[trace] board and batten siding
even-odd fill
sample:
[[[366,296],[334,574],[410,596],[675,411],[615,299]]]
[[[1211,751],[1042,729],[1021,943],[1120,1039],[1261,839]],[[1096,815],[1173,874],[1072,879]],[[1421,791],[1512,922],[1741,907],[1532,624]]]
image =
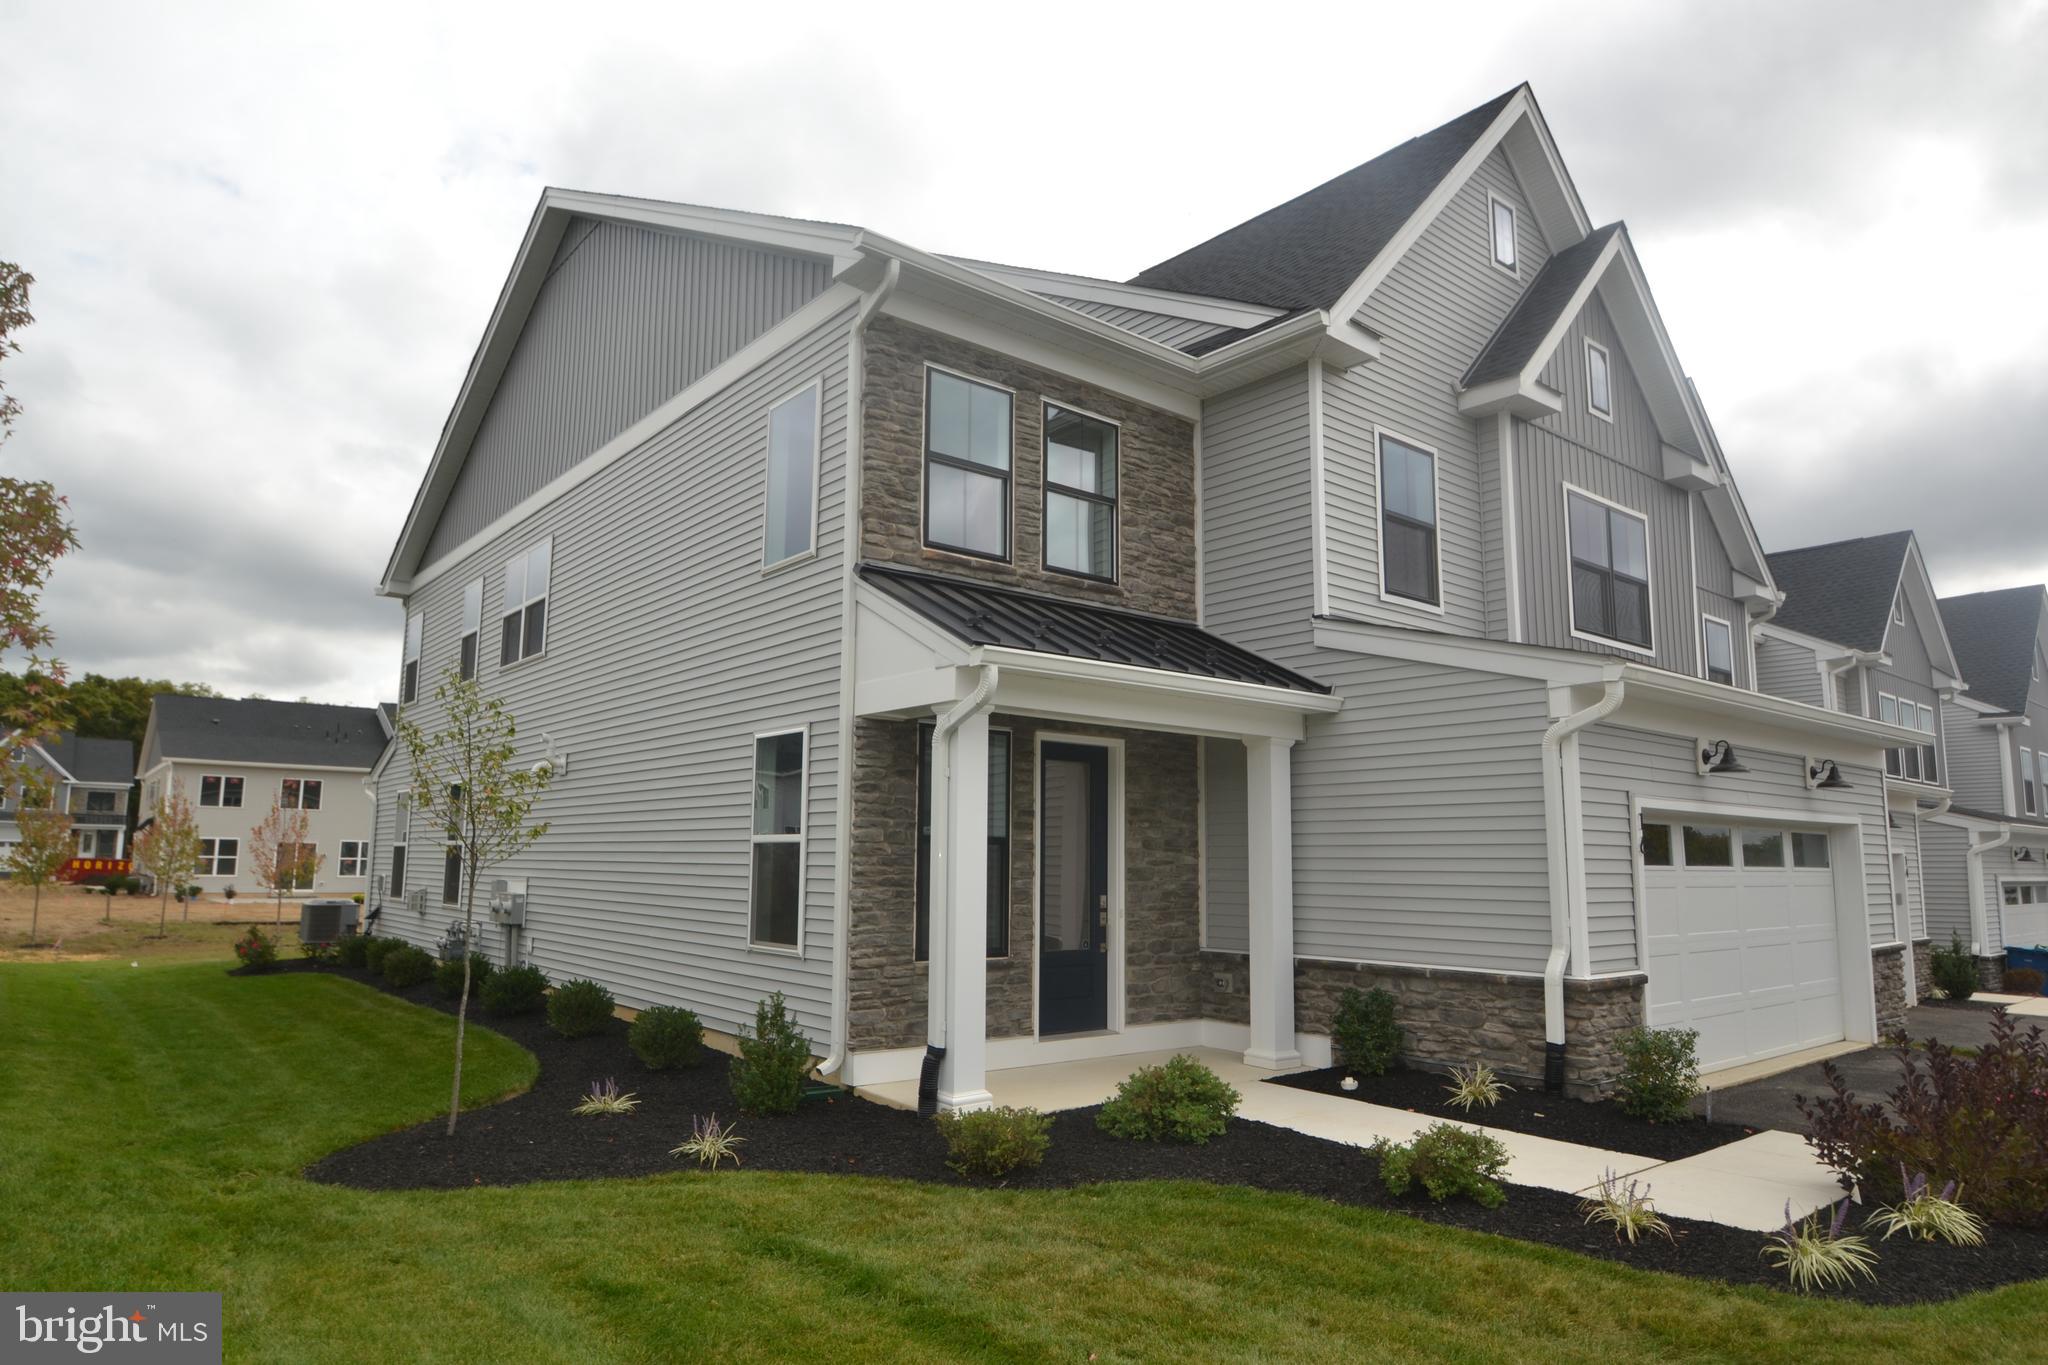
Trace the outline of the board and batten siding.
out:
[[[1202,751],[1203,948],[1207,950],[1244,953],[1249,951],[1248,910],[1249,869],[1248,832],[1247,760],[1244,744],[1236,739],[1205,738]]]
[[[1698,494],[1687,494],[1694,554],[1695,576],[1699,592],[1699,610],[1703,618],[1710,615],[1729,623],[1732,640],[1734,686],[1748,690],[1757,690],[1752,641],[1746,610],[1735,598],[1734,572],[1730,556]],[[1705,675],[1704,619],[1701,623],[1700,674]]]
[[[1182,348],[1193,343],[1234,329],[1230,326],[1119,305],[1047,294],[1046,298],[1063,306],[1170,347]]]
[[[1863,844],[1867,918],[1872,945],[1897,941],[1892,921],[1891,878],[1882,774],[1878,769],[1844,765],[1842,771],[1854,790],[1827,793],[1807,790],[1803,775],[1804,755],[1773,753],[1744,746],[1740,757],[1750,772],[1718,776],[1709,791],[1696,775],[1690,740],[1601,723],[1580,733],[1579,756],[1584,807],[1586,879],[1593,971],[1600,974],[1637,968],[1635,874],[1637,829],[1631,815],[1632,799],[1679,813],[1696,804],[1748,806],[1831,820],[1856,819]],[[1700,821],[1719,825],[1731,822],[1714,816]]]
[[[481,684],[519,720],[521,761],[537,761],[550,734],[568,768],[533,813],[551,826],[542,840],[494,873],[530,877],[529,912],[520,953],[556,980],[593,977],[631,1007],[670,1003],[695,1009],[710,1027],[730,1031],[750,1022],[757,1000],[780,989],[814,1044],[829,1038],[838,723],[850,304],[604,470],[500,534],[422,588],[410,605],[425,612],[421,700],[406,711],[429,730],[435,725],[434,684],[456,663],[463,585],[480,575],[486,584]],[[749,947],[750,844],[755,734],[809,727],[801,954]],[[818,555],[766,574],[761,568],[768,420],[771,405],[814,381],[823,385]],[[505,561],[547,535],[554,538],[546,646],[543,655],[501,668],[495,644]],[[429,889],[427,913],[389,905],[381,928],[432,948],[452,917],[439,904],[440,860],[415,845],[408,884]],[[408,780],[403,754],[390,763],[381,786],[377,872],[389,875],[392,801]]]
[[[1290,370],[1205,403],[1201,443],[1202,619],[1207,628],[1242,646],[1287,663],[1311,651],[1314,605],[1308,387],[1304,370]]]
[[[1329,600],[1331,614],[1371,622],[1481,636],[1488,632],[1487,556],[1481,450],[1474,421],[1456,409],[1457,384],[1549,256],[1505,153],[1494,151],[1375,290],[1356,320],[1383,339],[1380,358],[1347,371],[1319,370],[1323,377],[1324,482]],[[1380,597],[1376,428],[1436,452],[1441,613]],[[1517,207],[1519,275],[1492,264],[1489,194]]]
[[[1827,699],[1816,655],[1808,648],[1775,637],[1759,636],[1756,641],[1755,658],[1757,690],[1779,697],[1823,708]]]
[[[831,263],[818,258],[761,250],[676,232],[577,218],[570,222],[421,561],[429,567],[828,287]]]

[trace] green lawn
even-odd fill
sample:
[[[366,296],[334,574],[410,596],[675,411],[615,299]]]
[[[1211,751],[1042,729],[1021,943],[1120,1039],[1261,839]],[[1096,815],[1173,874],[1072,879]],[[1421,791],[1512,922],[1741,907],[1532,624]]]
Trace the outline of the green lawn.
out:
[[[333,1147],[428,1116],[444,1098],[450,1021],[332,977],[228,978],[219,963],[0,965],[0,1269],[11,1289],[217,1289],[225,1294],[229,1359],[371,1361],[1101,1359],[1834,1360],[2026,1358],[2048,1319],[2048,1287],[2023,1286],[1935,1308],[1885,1311],[1817,1304],[1643,1274],[1534,1247],[1302,1199],[1191,1185],[1116,1186],[1061,1193],[977,1192],[866,1180],[742,1172],[445,1193],[369,1194],[304,1184],[295,1170]],[[528,1082],[532,1060],[502,1038],[474,1034],[468,1093],[477,1102]]]

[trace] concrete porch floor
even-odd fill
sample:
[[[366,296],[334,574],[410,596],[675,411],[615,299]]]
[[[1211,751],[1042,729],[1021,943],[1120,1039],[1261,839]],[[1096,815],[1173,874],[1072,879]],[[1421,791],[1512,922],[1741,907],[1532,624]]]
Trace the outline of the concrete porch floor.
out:
[[[1669,1162],[1465,1123],[1498,1139],[1509,1153],[1508,1178],[1515,1183],[1571,1193],[1590,1192],[1608,1172],[1639,1177],[1662,1213],[1760,1231],[1781,1227],[1787,1202],[1801,1216],[1842,1196],[1839,1185],[1796,1134],[1769,1130],[1707,1153]],[[1160,1064],[1179,1052],[1197,1057],[1242,1094],[1238,1117],[1337,1142],[1366,1146],[1381,1138],[1406,1142],[1437,1120],[1416,1113],[1264,1082],[1273,1073],[1246,1065],[1239,1054],[1197,1047],[990,1071],[986,1083],[997,1105],[1034,1108],[1047,1112],[1092,1106],[1107,1100],[1124,1079],[1141,1067]],[[857,1094],[895,1107],[915,1108],[916,1081],[905,1081],[858,1088]]]

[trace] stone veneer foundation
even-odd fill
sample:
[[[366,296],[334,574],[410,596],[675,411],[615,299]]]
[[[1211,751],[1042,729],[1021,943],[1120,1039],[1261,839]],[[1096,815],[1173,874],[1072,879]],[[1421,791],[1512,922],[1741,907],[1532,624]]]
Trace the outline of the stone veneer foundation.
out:
[[[1911,1003],[1916,1005],[1932,997],[1935,993],[1932,983],[1932,944],[1930,939],[1914,940],[1913,948],[1914,960],[1915,998]]]
[[[1906,997],[1904,966],[1905,947],[1901,944],[1872,949],[1872,960],[1878,1033],[1880,1038],[1905,1029],[1906,1023],[1905,1013],[1909,1003]]]

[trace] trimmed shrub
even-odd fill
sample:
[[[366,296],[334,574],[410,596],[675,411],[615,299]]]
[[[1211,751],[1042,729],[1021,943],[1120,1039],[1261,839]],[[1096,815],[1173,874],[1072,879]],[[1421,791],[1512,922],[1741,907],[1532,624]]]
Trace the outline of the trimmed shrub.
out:
[[[1197,1059],[1182,1053],[1159,1066],[1141,1068],[1121,1083],[1115,1096],[1102,1107],[1097,1116],[1097,1128],[1119,1138],[1156,1141],[1166,1139],[1201,1145],[1224,1132],[1241,1095]]]
[[[222,893],[225,900],[231,903],[235,900],[238,894],[236,888],[232,886],[225,887]]]
[[[336,960],[344,967],[363,968],[368,965],[368,952],[372,939],[368,936],[359,933],[346,935],[336,943]]]
[[[464,962],[459,958],[437,962],[434,973],[437,992],[446,999],[458,999],[462,992]],[[491,963],[481,953],[470,953],[469,958],[472,998],[477,997],[494,971]]]
[[[1980,988],[1977,965],[1973,956],[1958,934],[1952,934],[1951,943],[1945,947],[1937,946],[1932,950],[1930,975],[1933,983],[1948,1000],[1965,1001]]]
[[[365,940],[363,951],[364,957],[363,965],[369,970],[375,973],[381,973],[383,958],[392,950],[403,945],[403,941],[396,938],[373,936],[367,936]]]
[[[801,1098],[803,1084],[813,1064],[809,1043],[788,1013],[784,995],[779,991],[758,1003],[753,1033],[739,1040],[740,1057],[729,1068],[729,1082],[734,1098],[744,1111],[760,1114],[786,1114],[795,1110]]]
[[[698,1066],[702,1059],[703,1025],[691,1010],[673,1007],[658,1006],[642,1010],[630,1026],[628,1041],[632,1050],[647,1067],[656,1070]]]
[[[998,1107],[971,1113],[951,1111],[938,1114],[934,1120],[948,1148],[948,1167],[960,1175],[978,1178],[998,1178],[1015,1169],[1039,1167],[1049,1147],[1050,1118],[1033,1108]]]
[[[1365,992],[1352,988],[1342,993],[1331,1028],[1332,1041],[1341,1064],[1347,1070],[1368,1075],[1383,1075],[1397,1062],[1403,1036],[1394,1019],[1395,1000],[1391,993],[1378,988]]]
[[[1431,1199],[1440,1202],[1454,1195],[1465,1195],[1488,1209],[1504,1204],[1507,1195],[1498,1183],[1510,1160],[1505,1146],[1489,1135],[1447,1123],[1435,1123],[1408,1144],[1394,1144],[1382,1139],[1368,1150],[1379,1159],[1382,1182],[1391,1195],[1405,1195],[1413,1184],[1420,1184]]]
[[[277,959],[277,948],[275,942],[259,928],[252,927],[247,933],[235,942],[233,949],[236,956],[244,966],[257,970],[266,969],[274,965]]]
[[[612,1020],[615,1001],[609,990],[593,980],[575,979],[558,986],[547,998],[547,1016],[550,1027],[564,1038],[585,1037],[599,1032]]]
[[[1957,1199],[1992,1222],[2048,1228],[2048,1178],[2044,1178],[2041,1153],[2048,1150],[2048,1045],[2038,1024],[2021,1031],[2020,1021],[2005,1010],[1992,1014],[1990,1041],[1967,1058],[1938,1043],[1917,1047],[1902,1038],[1894,1042],[1903,1083],[1888,1096],[1889,1106],[1859,1103],[1833,1064],[1823,1064],[1832,1094],[1798,1104],[1808,1123],[1807,1139],[1825,1164],[1859,1189],[1865,1204],[1895,1204],[1907,1196],[1905,1172],[1930,1173],[1933,1179],[1957,1182]]]
[[[301,942],[299,948],[303,958],[320,963],[330,963],[336,958],[337,946],[334,941],[317,941],[315,942]]]
[[[387,951],[381,960],[380,973],[388,984],[397,989],[406,989],[423,983],[433,978],[436,968],[435,959],[422,949],[408,945],[400,945]]]
[[[2041,971],[2031,968],[2007,968],[2003,975],[2004,993],[2019,995],[2039,995],[2043,993],[2044,975]]]
[[[1632,1116],[1653,1123],[1682,1122],[1691,1116],[1690,1103],[1701,1092],[1696,1051],[1698,1031],[1686,1029],[1654,1029],[1637,1027],[1623,1036],[1619,1044],[1623,1066],[1617,1082],[1617,1100],[1623,1110]]]
[[[486,1011],[495,1015],[516,1015],[530,1013],[541,1009],[546,1001],[548,979],[537,967],[523,965],[513,968],[494,970],[481,989],[481,1001]]]

